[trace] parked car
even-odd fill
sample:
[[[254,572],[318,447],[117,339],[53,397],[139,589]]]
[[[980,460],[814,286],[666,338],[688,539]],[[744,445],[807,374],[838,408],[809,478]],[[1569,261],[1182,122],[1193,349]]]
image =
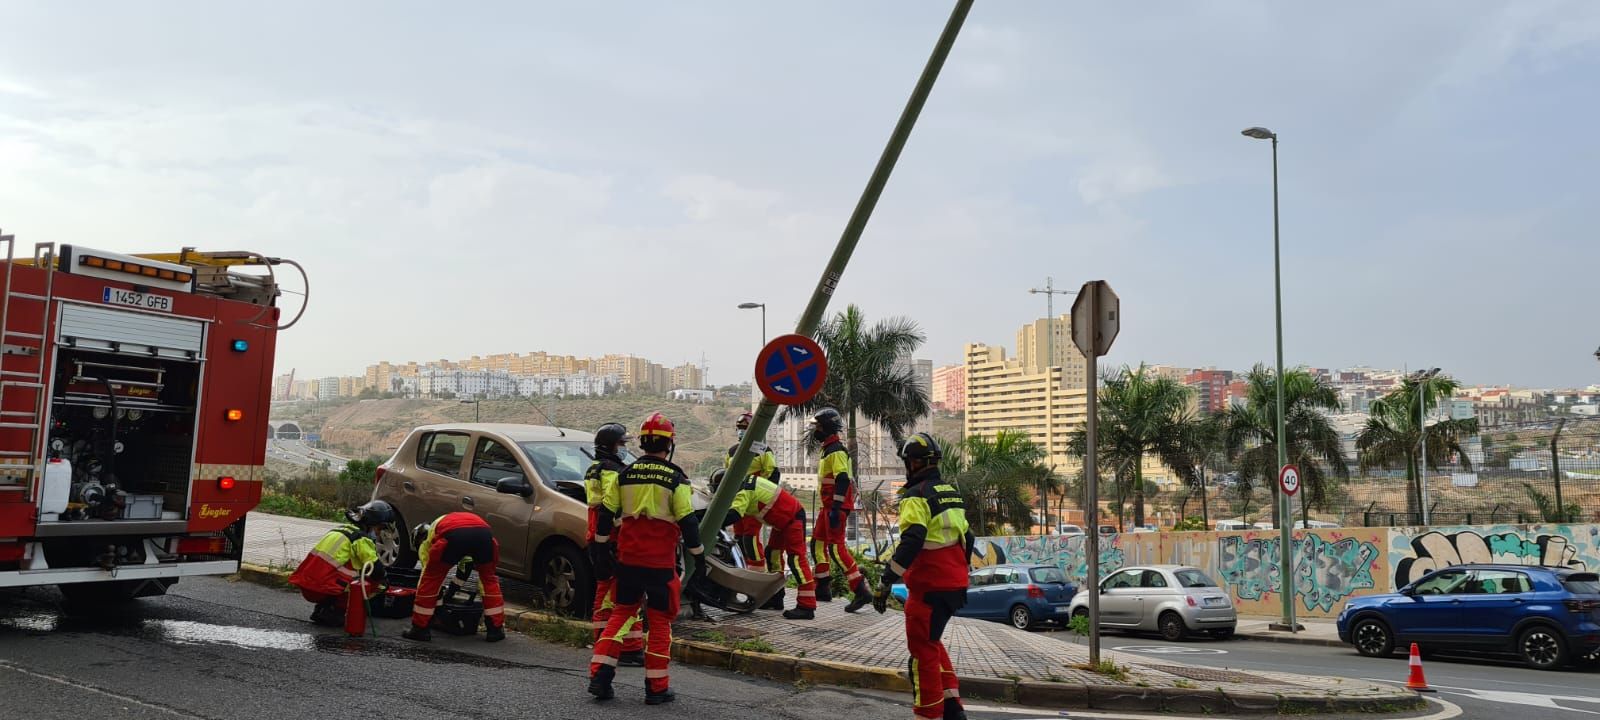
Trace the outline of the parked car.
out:
[[[1203,633],[1215,639],[1227,639],[1234,634],[1237,624],[1236,610],[1229,595],[1198,568],[1174,565],[1126,567],[1110,575],[1101,583],[1099,601],[1100,625],[1102,629],[1158,632],[1168,641],[1181,640],[1195,633]],[[1088,593],[1080,593],[1071,603],[1071,615],[1088,617]]]
[[[1600,659],[1600,574],[1565,568],[1483,564],[1452,566],[1429,574],[1391,594],[1370,595],[1350,599],[1336,621],[1339,637],[1365,656],[1384,657],[1415,642],[1425,651],[1451,650],[1519,656],[1530,668],[1555,670],[1575,660],[1593,664]]]
[[[588,518],[582,478],[592,460],[592,433],[530,424],[470,424],[429,425],[414,429],[389,460],[379,466],[372,498],[388,501],[397,511],[396,532],[380,538],[380,554],[384,562],[409,568],[417,559],[408,528],[450,512],[468,510],[486,518],[500,544],[499,575],[534,583],[553,606],[581,616],[589,612],[593,589],[592,571],[584,549]]]
[[[1064,622],[1070,617],[1069,606],[1076,593],[1076,587],[1070,583],[1062,570],[1052,565],[1002,564],[970,571],[966,605],[957,612],[956,616],[1006,622],[1019,629],[1028,629],[1044,622]],[[903,602],[908,598],[904,584],[896,584],[891,589],[892,594]]]
[[[1120,531],[1117,526],[1109,525],[1098,525],[1098,532],[1100,536],[1107,536],[1116,534]]]
[[[1218,531],[1239,531],[1249,529],[1249,526],[1241,520],[1233,519],[1231,520],[1219,520],[1214,523],[1214,529]]]
[[[1063,524],[1058,525],[1058,535],[1078,536],[1085,535],[1084,527],[1074,524]]]

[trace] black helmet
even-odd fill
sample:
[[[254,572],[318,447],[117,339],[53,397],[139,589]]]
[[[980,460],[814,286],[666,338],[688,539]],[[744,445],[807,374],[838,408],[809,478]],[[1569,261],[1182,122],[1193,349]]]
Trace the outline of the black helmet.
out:
[[[912,461],[919,460],[936,462],[942,458],[943,454],[937,440],[930,434],[926,432],[918,432],[907,439],[902,446],[898,456],[908,464]]]
[[[844,426],[842,417],[838,411],[831,407],[825,407],[812,415],[810,422],[813,427],[813,433],[818,440],[823,440],[840,432]]]
[[[411,542],[411,548],[413,552],[418,551],[426,538],[431,527],[431,523],[424,522],[417,525],[412,529]]]
[[[346,513],[347,519],[354,524],[363,527],[390,524],[395,520],[395,512],[390,504],[381,500],[373,500]]]
[[[719,487],[721,482],[725,476],[725,469],[716,469],[711,474],[708,480],[709,487],[712,492],[716,492]]]
[[[594,444],[596,448],[612,449],[625,443],[627,439],[627,432],[625,427],[618,423],[608,423],[599,427],[594,434]]]

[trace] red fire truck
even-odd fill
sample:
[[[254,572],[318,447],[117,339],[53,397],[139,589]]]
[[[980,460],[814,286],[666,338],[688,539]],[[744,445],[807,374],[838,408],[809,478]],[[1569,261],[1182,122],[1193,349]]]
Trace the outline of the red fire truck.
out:
[[[161,594],[181,577],[236,572],[241,558],[245,517],[261,497],[275,340],[280,324],[275,266],[296,263],[247,252],[208,253],[185,249],[180,253],[127,255],[72,245],[37,244],[32,258],[14,257],[15,238],[0,235],[5,254],[0,305],[0,587],[58,585],[69,600],[114,600]]]

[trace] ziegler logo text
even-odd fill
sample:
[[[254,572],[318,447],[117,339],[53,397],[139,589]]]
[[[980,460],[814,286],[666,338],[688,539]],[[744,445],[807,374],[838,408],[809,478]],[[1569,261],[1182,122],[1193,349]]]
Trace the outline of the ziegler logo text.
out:
[[[234,510],[224,507],[213,508],[206,504],[202,504],[199,509],[199,517],[203,519],[214,518],[224,518],[230,516]]]

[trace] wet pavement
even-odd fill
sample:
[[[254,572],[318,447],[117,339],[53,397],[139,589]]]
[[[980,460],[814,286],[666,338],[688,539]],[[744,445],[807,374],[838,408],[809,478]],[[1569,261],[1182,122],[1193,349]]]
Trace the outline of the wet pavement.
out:
[[[400,639],[405,620],[376,620],[377,637],[353,639],[336,630],[316,627],[305,620],[311,606],[292,593],[214,578],[184,579],[168,597],[144,599],[117,610],[66,613],[53,589],[0,590],[0,718],[62,720],[89,717],[144,718],[328,718],[343,716],[397,720],[455,718],[606,718],[648,711],[653,716],[722,719],[910,716],[905,702],[827,689],[804,690],[703,668],[674,667],[673,684],[681,701],[668,706],[644,707],[641,669],[624,669],[617,684],[618,700],[597,705],[585,692],[588,651],[558,646],[514,634],[501,643],[436,634],[434,643],[420,644]]]

